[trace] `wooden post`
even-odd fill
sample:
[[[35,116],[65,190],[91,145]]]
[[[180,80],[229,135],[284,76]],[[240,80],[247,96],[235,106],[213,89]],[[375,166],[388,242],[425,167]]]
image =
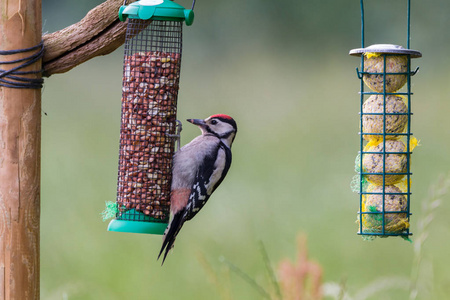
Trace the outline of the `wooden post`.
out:
[[[39,299],[39,287],[40,199],[40,151],[41,129],[41,89],[20,89],[0,87],[0,300],[13,300]],[[11,50],[27,48],[38,45],[42,37],[41,0],[0,0],[0,44],[1,50]],[[31,52],[12,55],[0,56],[0,61],[9,61],[29,56]],[[41,60],[20,71],[41,70]],[[7,70],[18,65],[4,65],[0,67]],[[41,75],[27,75],[36,77]]]

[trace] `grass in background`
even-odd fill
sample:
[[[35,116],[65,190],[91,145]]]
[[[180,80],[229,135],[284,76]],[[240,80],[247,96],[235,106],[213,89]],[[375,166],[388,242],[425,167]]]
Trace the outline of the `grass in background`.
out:
[[[414,257],[411,266],[411,278],[396,276],[383,276],[363,285],[354,292],[347,290],[345,278],[341,278],[341,283],[332,282],[322,283],[322,277],[323,271],[321,265],[308,259],[308,251],[305,234],[297,237],[298,243],[297,261],[293,263],[288,259],[283,259],[278,265],[276,275],[263,242],[259,242],[259,250],[266,276],[264,282],[259,282],[246,272],[224,257],[219,258],[225,267],[219,271],[215,270],[213,264],[208,261],[204,255],[198,255],[198,260],[217,289],[223,300],[240,299],[233,297],[233,293],[236,289],[230,284],[230,272],[251,286],[260,299],[277,300],[319,300],[325,298],[332,298],[338,300],[357,300],[380,299],[405,299],[409,296],[409,300],[422,299],[433,299],[434,280],[433,263],[427,259],[422,251],[430,231],[430,226],[436,215],[437,210],[448,193],[450,188],[450,177],[440,176],[435,184],[430,187],[428,196],[422,203],[422,217],[418,220],[417,237],[414,243]],[[397,296],[392,295],[397,290]]]
[[[70,300],[109,299],[226,299],[210,282],[211,278],[195,257],[201,250],[209,261],[213,261],[222,256],[249,274],[263,274],[258,241],[262,240],[272,261],[279,261],[295,252],[295,237],[300,230],[308,236],[309,252],[323,266],[323,282],[345,280],[345,292],[353,294],[375,278],[390,276],[409,278],[414,254],[413,247],[400,239],[390,238],[367,243],[358,238],[354,217],[358,209],[358,199],[349,188],[359,144],[358,130],[359,84],[354,69],[359,63],[357,59],[347,56],[348,49],[336,49],[326,55],[290,52],[284,49],[260,48],[244,51],[236,44],[221,54],[187,51],[184,55],[178,113],[178,119],[201,118],[216,113],[228,113],[238,121],[239,130],[233,149],[233,163],[228,176],[201,214],[185,225],[174,250],[162,269],[156,259],[161,243],[161,237],[107,232],[99,214],[104,208],[105,201],[114,201],[116,196],[122,55],[119,51],[107,57],[97,58],[65,74],[53,76],[46,81],[43,98],[42,157],[41,282],[43,300],[65,293]],[[413,79],[413,131],[422,144],[413,153],[412,240],[419,234],[414,228],[425,213],[419,211],[428,186],[435,181],[434,174],[448,171],[450,142],[448,112],[450,108],[447,68],[428,57],[416,62],[422,69]],[[449,293],[450,271],[450,243],[445,237],[450,235],[450,205],[443,201],[423,249],[434,266],[432,299],[442,299]],[[229,280],[236,299],[260,299],[259,294],[248,284],[231,274]],[[186,123],[183,130],[182,145],[200,133],[198,129]],[[393,291],[390,295],[393,300],[397,294],[404,295],[404,291]],[[259,283],[264,281],[264,275],[254,278]],[[193,47],[187,38],[186,47]]]

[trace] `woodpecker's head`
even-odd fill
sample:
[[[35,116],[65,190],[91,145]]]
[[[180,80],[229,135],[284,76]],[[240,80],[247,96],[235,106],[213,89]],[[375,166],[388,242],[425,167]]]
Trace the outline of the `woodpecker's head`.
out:
[[[230,147],[235,137],[237,131],[237,127],[236,123],[233,118],[227,115],[221,114],[216,114],[218,115],[213,115],[209,117],[204,120],[198,119],[188,119],[187,121],[198,126],[201,130],[203,135],[208,134],[212,134],[218,137],[226,144]]]

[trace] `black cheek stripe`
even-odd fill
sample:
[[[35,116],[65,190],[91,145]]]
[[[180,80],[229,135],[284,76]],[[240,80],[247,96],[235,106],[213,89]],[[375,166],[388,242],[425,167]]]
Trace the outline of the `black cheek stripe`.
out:
[[[225,139],[229,137],[233,132],[234,134],[234,131],[230,131],[218,137],[222,138],[226,138]]]
[[[209,126],[207,126],[205,127],[207,132],[219,138],[220,138],[216,133],[211,130]]]

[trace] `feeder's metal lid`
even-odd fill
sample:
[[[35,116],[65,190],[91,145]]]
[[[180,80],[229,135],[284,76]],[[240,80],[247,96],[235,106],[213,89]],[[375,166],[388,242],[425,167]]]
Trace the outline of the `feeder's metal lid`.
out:
[[[179,21],[181,22],[185,21],[187,26],[192,25],[194,18],[194,12],[190,9],[186,9],[182,6],[172,1],[168,0],[141,0],[130,4],[126,6],[121,6],[119,10],[119,19],[124,22],[127,18],[147,20]]]
[[[361,56],[361,54],[366,53],[379,53],[396,54],[400,54],[411,55],[411,58],[418,58],[422,56],[422,55],[419,51],[410,49],[406,49],[401,46],[397,45],[389,44],[376,44],[363,48],[359,48],[350,50],[349,54],[355,56]]]

